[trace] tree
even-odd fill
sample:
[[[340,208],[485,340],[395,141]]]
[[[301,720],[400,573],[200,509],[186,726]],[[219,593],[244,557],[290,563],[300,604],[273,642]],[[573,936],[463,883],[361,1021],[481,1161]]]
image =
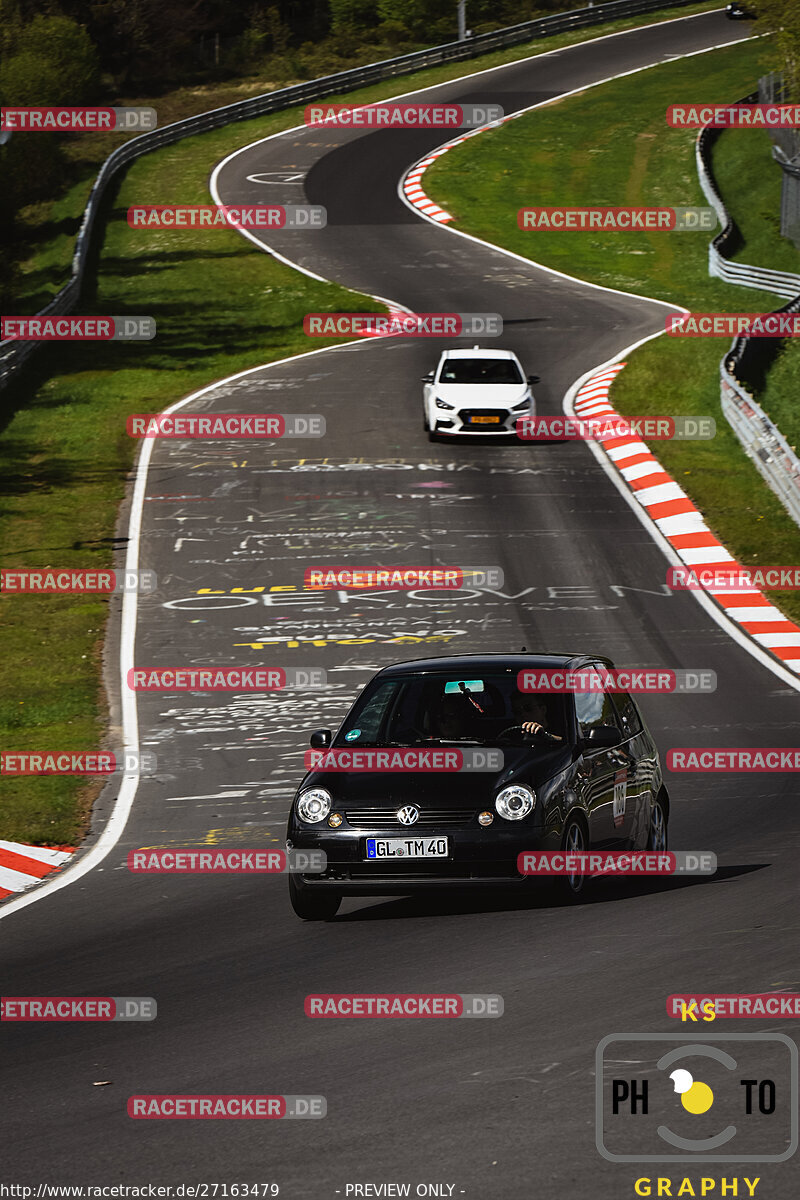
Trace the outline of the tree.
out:
[[[762,34],[773,33],[777,69],[782,71],[787,91],[787,100],[794,101],[800,100],[800,0],[756,0],[755,9],[757,16],[756,32]]]
[[[457,36],[457,0],[378,0],[377,7],[381,21],[392,28],[401,26],[410,38],[432,44],[455,40]],[[534,16],[534,9],[569,8],[568,0],[538,0],[537,5],[531,0],[466,0],[466,22],[469,29],[493,29],[522,22]]]
[[[375,26],[378,20],[378,5],[377,0],[329,0],[331,16],[331,29],[334,34],[353,31],[360,32]]]
[[[0,87],[9,103],[50,104],[73,105],[95,99],[99,80],[99,64],[97,51],[86,30],[67,16],[39,16],[15,30],[11,39],[12,52],[0,65]],[[38,84],[37,74],[34,70],[27,85],[21,78],[22,69],[37,61],[41,61],[42,86],[47,88],[48,96],[36,91]],[[32,98],[25,100],[21,96],[31,94],[31,86],[33,90]]]
[[[68,17],[38,15],[26,24],[18,19],[19,7],[1,0],[0,16],[7,19],[2,44],[5,52],[0,63],[0,104],[7,106],[73,106],[95,100],[99,77],[97,52],[85,29]],[[13,237],[13,215],[24,205],[53,196],[63,187],[66,169],[57,134],[48,132],[15,133],[7,144],[0,148],[0,170],[3,180],[0,202],[1,240]]]

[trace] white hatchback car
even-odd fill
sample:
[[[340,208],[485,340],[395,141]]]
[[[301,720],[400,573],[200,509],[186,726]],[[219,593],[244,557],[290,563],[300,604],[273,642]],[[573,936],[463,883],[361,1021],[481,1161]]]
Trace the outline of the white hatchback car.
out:
[[[435,370],[423,378],[424,426],[432,441],[440,435],[491,434],[508,436],[516,432],[516,422],[521,416],[535,416],[535,402],[531,388],[532,383],[538,382],[538,376],[526,376],[519,360],[513,352],[500,349],[483,349],[476,345],[470,349],[455,349],[444,351]]]

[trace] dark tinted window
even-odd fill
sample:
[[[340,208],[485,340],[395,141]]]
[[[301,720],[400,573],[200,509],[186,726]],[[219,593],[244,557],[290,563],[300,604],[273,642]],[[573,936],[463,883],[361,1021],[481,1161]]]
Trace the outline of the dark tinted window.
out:
[[[594,726],[605,725],[621,728],[613,702],[610,694],[597,690],[598,691],[576,692],[575,697],[576,714],[581,734],[585,734]]]
[[[522,384],[523,379],[517,366],[511,359],[479,359],[449,359],[443,364],[439,382],[459,384]]]
[[[427,740],[467,740],[490,745],[501,731],[529,719],[542,723],[549,732],[561,737],[565,734],[566,720],[565,696],[556,694],[520,694],[516,686],[516,672],[493,672],[464,680],[443,672],[408,674],[391,681],[382,681],[372,688],[368,685],[338,735],[337,744],[398,743],[402,745],[422,744]],[[521,712],[520,704],[536,704],[538,698],[542,707],[535,712]]]
[[[623,730],[626,736],[632,736],[642,731],[642,723],[634,701],[628,693],[616,693],[613,698],[619,714]]]
[[[346,722],[337,741],[365,744],[374,743],[381,732],[387,716],[398,693],[400,686],[400,680],[382,681],[374,690],[367,689],[357,703],[353,712]]]

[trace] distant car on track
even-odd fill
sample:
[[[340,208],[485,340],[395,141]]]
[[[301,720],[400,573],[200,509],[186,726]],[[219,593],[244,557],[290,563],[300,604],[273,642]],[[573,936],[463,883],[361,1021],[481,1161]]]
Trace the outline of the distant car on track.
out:
[[[519,671],[568,671],[613,668],[609,659],[591,655],[517,655],[457,656],[406,662],[381,669],[359,695],[336,734],[324,728],[311,734],[311,747],[336,751],[372,748],[501,748],[505,764],[498,770],[464,772],[352,770],[353,757],[308,771],[291,805],[287,834],[288,849],[325,851],[325,873],[289,875],[290,900],[297,915],[308,920],[331,920],[345,896],[410,894],[426,888],[531,884],[517,869],[517,857],[522,851],[612,849],[666,851],[669,808],[657,748],[631,695],[600,690],[573,693],[519,691]],[[579,898],[585,885],[583,874],[564,877],[565,895]],[[526,734],[521,722],[538,726]]]
[[[732,0],[726,6],[725,11],[727,19],[757,19],[757,14],[752,8],[738,0]]]
[[[423,377],[423,396],[424,426],[431,440],[448,435],[514,435],[518,418],[535,414],[535,402],[531,388],[532,383],[538,382],[538,376],[526,376],[517,356],[510,350],[480,348],[476,345],[470,349],[452,349],[443,352],[434,371]]]

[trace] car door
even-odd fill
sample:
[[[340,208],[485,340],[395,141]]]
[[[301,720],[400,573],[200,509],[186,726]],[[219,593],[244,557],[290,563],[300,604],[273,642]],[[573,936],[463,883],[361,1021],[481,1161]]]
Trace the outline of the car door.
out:
[[[627,805],[630,811],[630,837],[633,844],[640,848],[646,845],[650,822],[652,798],[657,790],[657,762],[650,739],[646,732],[636,703],[628,693],[618,692],[613,697],[625,738],[624,746],[631,761],[627,790]]]
[[[633,829],[633,814],[628,802],[628,790],[636,763],[630,752],[628,736],[623,728],[611,694],[599,689],[575,694],[576,715],[580,734],[584,741],[595,727],[604,726],[614,728],[619,734],[622,744],[609,748],[603,747],[594,749],[585,741],[583,759],[587,790],[591,840],[594,845],[610,848],[629,842]],[[599,666],[601,673],[605,674],[607,669]]]

